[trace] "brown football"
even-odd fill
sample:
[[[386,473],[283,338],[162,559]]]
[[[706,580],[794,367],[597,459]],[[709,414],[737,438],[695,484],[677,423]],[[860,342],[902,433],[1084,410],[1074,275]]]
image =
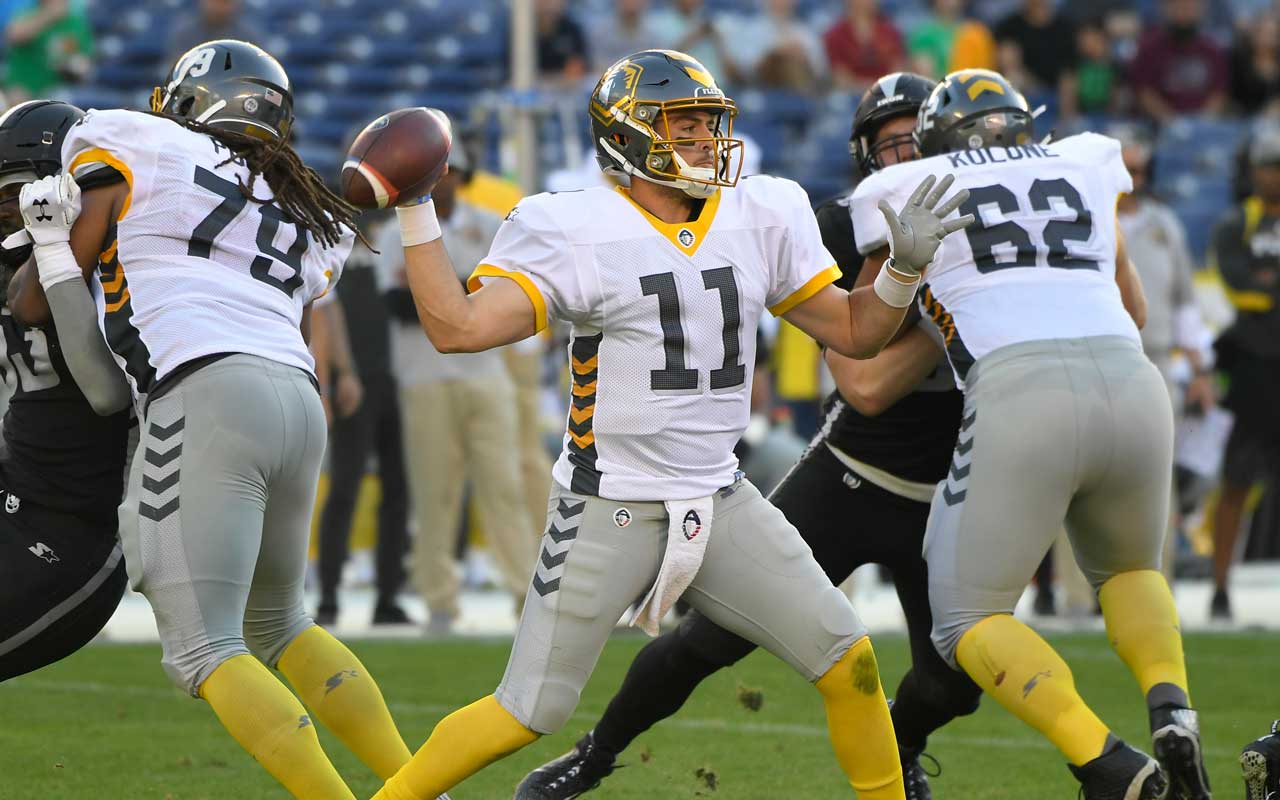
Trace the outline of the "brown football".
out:
[[[341,191],[347,201],[362,209],[385,208],[427,194],[445,171],[452,141],[452,131],[447,115],[436,109],[416,107],[393,111],[372,121],[358,134],[348,152],[342,168]]]

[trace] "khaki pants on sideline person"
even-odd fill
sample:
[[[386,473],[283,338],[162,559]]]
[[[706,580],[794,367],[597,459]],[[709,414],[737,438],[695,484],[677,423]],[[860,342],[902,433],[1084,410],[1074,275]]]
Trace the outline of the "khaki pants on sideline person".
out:
[[[474,381],[444,381],[402,388],[406,451],[417,531],[413,549],[413,581],[433,616],[457,616],[460,579],[454,555],[465,485],[470,484],[480,522],[505,587],[519,603],[527,589],[537,551],[538,530],[526,507],[515,450],[518,437],[513,383],[505,376]]]
[[[551,486],[551,461],[544,445],[541,421],[541,388],[542,354],[541,346],[531,352],[521,352],[519,344],[503,349],[504,359],[514,386],[520,476],[526,505],[535,531],[544,519]]]

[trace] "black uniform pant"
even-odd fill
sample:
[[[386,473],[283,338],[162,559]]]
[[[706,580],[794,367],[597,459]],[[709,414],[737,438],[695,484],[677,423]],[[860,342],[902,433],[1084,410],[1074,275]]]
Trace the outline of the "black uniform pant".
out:
[[[381,486],[376,553],[376,582],[379,605],[393,601],[405,579],[404,559],[407,552],[407,493],[398,387],[390,373],[364,377],[364,401],[354,415],[335,422],[330,435],[329,492],[320,521],[319,563],[322,603],[335,605],[342,569],[348,555],[351,524],[358,494],[371,450],[376,457]]]
[[[806,540],[818,563],[833,583],[840,584],[858,567],[867,563],[881,564],[891,571],[908,626],[912,665],[897,687],[892,713],[900,748],[908,754],[923,749],[928,735],[957,716],[975,711],[982,691],[965,674],[950,668],[939,656],[931,640],[932,620],[928,595],[927,567],[921,554],[929,504],[909,500],[875,486],[847,469],[821,442],[812,448],[769,497]],[[619,753],[639,734],[680,708],[699,682],[718,670],[735,663],[756,649],[754,644],[721,628],[694,610],[675,629],[651,641],[640,651],[595,731],[599,746]]]
[[[30,504],[0,489],[4,510],[0,515],[0,682],[56,662],[81,648],[98,634],[117,608],[127,582],[124,559],[117,537],[114,516],[98,524]]]

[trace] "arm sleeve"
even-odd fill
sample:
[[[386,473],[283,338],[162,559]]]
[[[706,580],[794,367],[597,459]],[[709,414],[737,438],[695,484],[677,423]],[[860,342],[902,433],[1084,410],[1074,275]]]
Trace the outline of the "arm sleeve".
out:
[[[545,328],[549,318],[574,319],[576,310],[582,309],[582,291],[573,250],[567,238],[552,216],[536,198],[528,198],[514,209],[499,228],[486,257],[473,271],[467,281],[468,290],[474,292],[494,278],[506,278],[515,281],[529,298],[535,309],[536,331]]]
[[[131,401],[131,391],[123,373],[111,354],[97,324],[95,303],[84,280],[62,281],[46,290],[46,296],[57,330],[66,364],[78,386],[97,414],[106,416],[126,408]]]
[[[848,291],[852,291],[863,261],[863,256],[858,252],[849,205],[845,200],[837,199],[822,204],[815,212],[823,244],[834,259],[842,274],[835,284]]]
[[[818,222],[811,208],[807,195],[799,185],[790,181],[779,181],[779,199],[786,198],[789,202],[785,209],[791,221],[783,234],[779,256],[774,261],[774,272],[765,302],[773,316],[780,316],[811,297],[840,277],[841,271],[824,245]]]

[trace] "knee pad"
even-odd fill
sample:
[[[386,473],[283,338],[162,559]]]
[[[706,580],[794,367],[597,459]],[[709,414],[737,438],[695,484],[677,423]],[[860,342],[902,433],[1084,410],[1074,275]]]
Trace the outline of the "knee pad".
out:
[[[244,623],[244,638],[249,651],[269,667],[274,669],[285,649],[305,630],[315,624],[306,614],[303,609],[299,608],[282,614],[266,616],[247,614]]]
[[[162,641],[162,665],[169,679],[179,688],[193,697],[199,697],[200,688],[212,673],[224,662],[239,655],[248,655],[250,651],[241,637],[226,637],[217,640],[201,642],[193,646],[180,645]]]
[[[580,699],[580,691],[577,685],[548,678],[540,687],[537,703],[529,720],[523,720],[516,717],[518,721],[532,731],[539,734],[554,734],[564,727],[572,715]]]
[[[857,641],[868,635],[868,631],[845,595],[836,587],[828,585],[819,601],[819,623],[816,634],[826,640],[817,643],[816,651],[827,653],[823,660],[810,668],[811,675],[810,680],[816,680],[827,673],[850,649]]]

